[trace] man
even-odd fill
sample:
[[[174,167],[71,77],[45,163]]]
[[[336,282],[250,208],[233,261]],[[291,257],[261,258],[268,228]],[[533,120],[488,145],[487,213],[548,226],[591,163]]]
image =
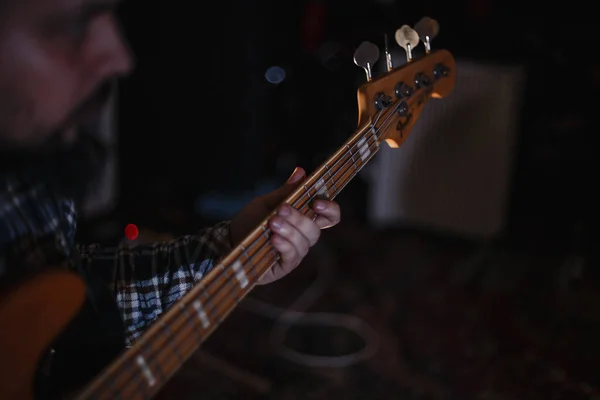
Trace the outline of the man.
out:
[[[91,133],[115,79],[130,74],[133,61],[119,31],[113,8],[117,5],[111,0],[0,0],[0,274],[8,275],[12,272],[38,269],[48,265],[67,265],[90,277],[90,291],[96,292],[95,278],[99,276],[117,304],[124,327],[126,342],[131,343],[212,268],[219,260],[305,179],[305,172],[299,167],[279,190],[254,200],[233,219],[202,231],[167,243],[105,249],[97,246],[80,246],[75,243],[77,203],[102,160],[102,151]],[[337,203],[317,200],[313,207],[319,216],[314,221],[288,206],[280,206],[270,223],[273,245],[281,254],[280,262],[262,278],[259,284],[269,283],[284,276],[300,263],[310,247],[317,242],[321,229],[337,224],[341,218]],[[104,299],[100,293],[95,299]]]

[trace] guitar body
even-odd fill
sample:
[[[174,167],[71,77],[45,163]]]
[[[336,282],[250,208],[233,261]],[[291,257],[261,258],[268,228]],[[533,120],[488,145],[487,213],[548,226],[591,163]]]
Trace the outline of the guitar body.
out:
[[[37,274],[11,286],[9,290],[0,294],[0,400],[30,400],[35,398],[35,381],[40,362],[50,346],[78,313],[84,304],[86,293],[85,282],[75,274],[66,270],[55,269]]]

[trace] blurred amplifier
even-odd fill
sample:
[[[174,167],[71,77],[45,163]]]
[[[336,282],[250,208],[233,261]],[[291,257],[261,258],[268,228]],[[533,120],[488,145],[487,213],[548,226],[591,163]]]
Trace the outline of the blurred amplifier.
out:
[[[433,99],[427,104],[409,139],[398,149],[392,149],[385,145],[365,172],[370,187],[368,216],[370,223],[378,227],[402,225],[427,229],[475,239],[495,236],[502,233],[506,226],[511,184],[511,172],[516,152],[516,140],[520,125],[520,111],[525,80],[525,68],[521,66],[500,66],[457,59],[456,85],[451,95],[441,100]]]

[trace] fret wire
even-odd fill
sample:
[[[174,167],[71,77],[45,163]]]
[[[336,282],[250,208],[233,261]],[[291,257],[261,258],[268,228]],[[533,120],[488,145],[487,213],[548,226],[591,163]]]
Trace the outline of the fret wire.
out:
[[[372,138],[376,137],[375,136],[372,129],[370,129],[365,131],[365,133],[361,137],[355,138],[356,143],[351,146],[350,144],[351,142],[344,144],[347,149],[341,156],[335,158],[334,165],[335,166],[342,160],[343,160],[346,155],[350,156],[348,160],[342,164],[338,170],[332,176],[329,172],[330,178],[328,181],[336,182],[334,177],[341,171],[344,172],[342,175],[342,179],[346,170],[345,167],[346,163],[352,159],[354,170],[358,169],[354,156],[357,152],[353,151],[352,148],[356,146],[359,150],[358,143],[364,137],[368,150],[377,150],[377,144],[375,139],[376,149],[371,149],[371,145],[370,140],[367,136],[370,132]],[[314,175],[311,179],[319,180],[323,175]],[[303,185],[305,192],[309,192],[309,199],[311,198],[309,189],[305,185]],[[326,162],[325,166],[327,170],[330,168]],[[295,203],[305,196],[303,195],[294,203]],[[314,188],[315,183],[310,186]]]
[[[116,379],[109,379],[108,390],[101,386],[95,390],[96,394],[100,390],[100,396],[101,398],[103,393],[110,398],[121,399],[123,398],[121,394],[123,387],[118,387],[115,385]],[[125,363],[121,364],[120,368],[122,371],[125,367],[125,369],[122,374],[117,374],[118,377],[122,376],[125,371],[130,372],[131,375],[135,375],[132,373],[134,366],[137,367],[134,363],[134,359],[128,358]],[[142,389],[143,384],[139,380],[135,380],[135,382],[139,388],[145,392],[147,391],[147,387]],[[126,380],[123,386],[127,387],[130,381],[131,380]],[[112,393],[112,395],[108,395],[108,393]],[[119,368],[116,368],[117,373]]]
[[[152,360],[156,366],[156,371],[158,376],[164,380],[165,377],[166,379],[166,373],[162,368],[162,366],[155,360],[157,359],[152,359]],[[150,367],[150,361],[146,361],[148,368]],[[147,351],[146,353],[146,357],[144,357],[144,360],[146,360],[148,355]],[[153,357],[152,353],[151,355],[150,353],[150,357]]]
[[[186,307],[182,308],[185,310],[185,315],[178,313],[178,318],[172,323],[179,322],[180,318],[179,317],[183,317],[184,321],[180,324],[177,324],[178,328],[177,333],[178,331],[179,336],[172,331],[168,326],[164,326],[163,330],[171,340],[168,340],[171,344],[173,348],[173,352],[171,354],[175,355],[175,359],[181,366],[185,361],[185,356],[181,352],[181,345],[177,339],[181,335],[181,331],[185,330],[183,333],[189,329],[186,328],[191,328],[189,333],[193,334],[196,330],[196,325],[192,322],[192,318],[188,311]],[[188,335],[187,334],[182,342],[186,341]]]
[[[268,242],[269,241],[271,236],[271,232],[270,229],[267,228],[266,224],[261,224],[262,231],[260,235],[259,234],[259,238],[261,238],[264,236],[266,241]]]
[[[189,306],[184,303],[184,304],[180,306],[180,315],[182,315],[187,325],[191,327],[192,331],[196,331],[198,328],[202,328],[202,323],[200,320],[200,326],[199,326],[194,322],[198,318],[193,318],[188,308]]]
[[[349,172],[348,178],[346,182],[342,182],[342,187],[341,185],[340,192],[346,186],[347,182],[349,182],[352,178],[354,176],[358,173],[358,170],[352,170],[354,171],[349,170],[346,172]],[[339,194],[339,192],[335,195]]]
[[[329,166],[329,163],[326,163],[329,169],[333,170],[333,175],[332,179],[336,180],[335,179],[336,174],[344,167],[345,163],[344,159],[349,155],[350,144],[348,142],[345,146],[345,148],[344,153],[335,157],[336,158],[329,161],[333,161],[333,165]]]
[[[261,247],[251,256],[248,252],[246,248],[242,247],[242,254],[246,257],[246,262],[241,264],[244,271],[246,271],[245,264],[249,264],[248,270],[249,274],[253,275],[255,281],[259,281],[259,277],[256,270],[257,266],[253,261],[253,257],[259,254],[265,247],[269,247],[270,244],[266,241],[261,244],[258,239],[260,239],[266,230],[266,229],[263,225],[263,231],[255,241],[253,241],[253,245],[255,243]],[[237,299],[236,302],[242,301],[241,299]]]
[[[245,248],[243,252],[243,253],[245,256],[247,261],[250,265],[250,266],[249,270],[254,277],[254,279],[258,281],[259,277],[258,277],[256,272],[256,268],[251,258],[248,254]]]
[[[207,310],[208,314],[211,315],[211,320],[216,324],[220,324],[222,321],[221,316],[218,312],[218,303],[212,297],[216,296],[221,286],[220,286],[210,298],[209,295],[209,291],[205,288],[201,289],[201,295],[207,299],[203,304],[205,310]],[[228,275],[228,271],[225,271],[223,264],[219,264],[225,272],[225,274],[220,276],[225,278],[224,284],[228,284],[232,290],[226,292],[226,295],[232,292],[235,292],[236,288],[234,280],[230,278],[234,275]]]
[[[303,187],[305,191],[305,194],[303,194],[301,198],[305,196],[304,195],[308,195],[310,199],[310,191],[307,187],[305,183],[303,186]]]
[[[352,175],[344,182],[342,188],[341,186],[340,191],[344,189],[347,184],[354,178],[359,171],[354,171],[350,174]],[[368,160],[370,160],[373,156],[374,158],[375,153],[374,153],[372,154],[371,154]],[[339,192],[338,193],[339,195]]]
[[[213,308],[210,307],[211,302],[212,303],[211,299],[208,295],[208,291],[205,285],[202,285],[201,290],[200,289],[201,293],[200,296],[205,298],[201,302],[208,315],[211,320],[215,321],[217,320],[217,316],[211,312],[213,311]],[[219,268],[221,268],[220,265],[223,265],[219,263]]]
[[[326,162],[325,167],[326,171],[329,176],[329,180],[332,181],[332,187],[334,191],[338,190],[336,188],[335,181],[332,177],[330,170],[330,169],[327,163]]]
[[[250,250],[254,248],[257,244],[258,246],[258,239],[260,239],[260,235],[259,235],[256,240],[252,240],[252,241],[248,246],[248,248],[245,248],[244,246],[244,251]],[[265,229],[264,225],[261,225],[264,233]]]
[[[350,154],[349,160],[352,160],[354,164],[354,171],[350,173],[348,180],[346,180],[341,188],[335,188],[336,195],[340,193],[347,184],[359,171],[356,165],[354,157],[355,151],[354,153],[351,149],[348,153]],[[371,133],[371,137],[366,139],[369,150],[376,150],[378,149],[376,135],[370,130],[365,134],[365,138],[368,133]],[[340,180],[345,180],[346,173],[350,171],[345,167],[346,162],[335,172],[334,176],[338,174],[341,170],[342,172]],[[375,152],[370,153],[369,160],[374,156]],[[376,145],[375,149],[371,148],[374,143]],[[331,177],[330,181],[334,182],[336,180]],[[371,139],[375,139],[373,143],[369,143]],[[349,145],[345,145],[349,148]]]
[[[234,279],[229,279],[231,287],[232,287],[232,295],[235,301],[238,297],[238,291],[237,287],[239,283],[239,281],[236,276],[237,272],[232,270],[231,273],[231,278],[236,278]],[[241,265],[241,261],[238,256],[235,261],[234,264],[236,263],[240,263]],[[243,268],[243,265],[239,268]],[[238,281],[238,284],[236,284],[236,281]],[[240,246],[240,247],[244,248],[241,246]]]
[[[349,146],[350,145],[347,145],[349,153],[350,153],[350,157],[352,160],[352,164],[356,170],[356,168],[357,168],[355,159],[354,158],[354,154]]]
[[[167,340],[172,344],[173,348],[173,354],[175,354],[176,359],[181,363],[183,363],[182,355],[180,353],[180,349],[174,344],[175,340]],[[174,336],[171,331],[169,327],[165,324],[163,324],[163,330],[167,335],[167,339],[174,339]]]

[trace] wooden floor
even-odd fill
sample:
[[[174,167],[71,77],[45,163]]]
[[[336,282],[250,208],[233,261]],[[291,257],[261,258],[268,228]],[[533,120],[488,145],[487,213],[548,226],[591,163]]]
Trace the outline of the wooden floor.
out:
[[[357,223],[346,223],[327,234],[299,269],[281,281],[255,290],[217,331],[159,395],[161,399],[470,399],[516,399],[531,400],[570,399],[600,399],[600,376],[597,362],[600,358],[600,312],[600,291],[590,288],[565,286],[565,272],[570,270],[564,259],[518,251],[499,243],[483,245],[411,231],[375,232]],[[364,320],[375,331],[377,351],[368,359],[346,367],[318,367],[287,359],[274,346],[270,336],[275,324],[272,316],[257,313],[257,299],[279,307],[289,307],[319,276],[323,277],[322,292],[313,304],[307,304],[308,311],[349,314]],[[338,356],[358,352],[366,345],[356,333],[344,327],[297,325],[291,327],[284,343],[296,350],[315,356]]]

